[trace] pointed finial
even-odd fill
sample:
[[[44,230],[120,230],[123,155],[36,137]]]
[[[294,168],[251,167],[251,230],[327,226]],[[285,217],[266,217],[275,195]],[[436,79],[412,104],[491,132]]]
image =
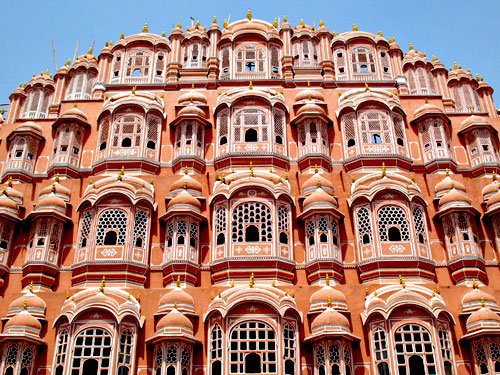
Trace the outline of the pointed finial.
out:
[[[481,307],[484,308],[485,306],[485,302],[484,297],[481,297],[480,301],[481,303]]]
[[[70,297],[70,292],[71,291],[67,290],[66,295],[66,299],[69,299]]]
[[[404,290],[406,287],[406,282],[404,278],[400,275],[399,276],[399,280],[400,284],[403,288]]]
[[[181,282],[180,275],[178,275],[176,282],[176,286],[179,288],[181,286]]]
[[[273,279],[272,283],[272,287],[276,287],[276,279]]]
[[[71,60],[68,58],[65,64],[65,66],[69,66],[71,64]]]
[[[314,167],[314,173],[318,173],[319,169],[318,165],[316,164]]]
[[[213,18],[213,24],[217,24],[217,18],[215,15]]]
[[[10,176],[7,182],[8,187],[12,187],[12,184],[13,180],[11,176]]]
[[[329,274],[326,274],[325,283],[326,286],[330,286],[330,281]]]
[[[370,89],[368,83],[365,82],[365,86],[363,87],[365,87],[365,91],[369,91]]]
[[[161,35],[164,39],[166,36],[166,32],[164,31],[162,31]]]
[[[249,284],[250,288],[253,288],[255,284],[255,279],[254,274],[252,271],[250,278]]]
[[[27,298],[24,298],[23,303],[23,310],[27,310],[28,305],[27,300]]]
[[[273,26],[274,28],[278,28],[278,18],[275,17],[273,22]]]
[[[211,300],[214,300],[215,296],[213,290],[210,295]]]
[[[369,287],[365,287],[365,296],[368,296],[370,293],[370,291]]]
[[[386,172],[387,174],[386,169],[385,162],[382,162],[382,177],[386,177]]]
[[[359,31],[359,29],[356,23],[353,23],[352,26],[352,31]]]
[[[413,50],[414,48],[412,42],[410,42],[409,45],[409,50]]]
[[[131,301],[131,295],[129,292],[128,295],[127,300],[130,301]]]
[[[325,24],[323,20],[320,20],[319,23],[320,28],[321,27],[325,26]]]
[[[305,25],[304,19],[301,19],[300,21],[300,25],[302,26],[306,26]]]
[[[118,179],[120,181],[124,180],[123,179],[124,174],[125,176],[125,169],[123,165],[122,166],[118,174],[117,180]]]
[[[223,22],[223,26],[224,30],[226,27],[227,29],[228,23],[227,19],[224,19]]]
[[[492,176],[492,180],[495,181],[497,180],[497,176],[496,172],[493,172]]]
[[[246,16],[249,21],[252,20],[252,14],[251,9],[248,9],[247,12]]]
[[[93,53],[93,47],[90,47],[87,52],[88,55],[92,55]]]
[[[249,90],[253,90],[253,83],[251,79],[249,82],[249,87],[248,88]]]
[[[131,91],[133,95],[136,95],[137,86],[133,86]]]
[[[478,283],[476,279],[474,278],[472,283],[473,289],[478,289]]]
[[[321,181],[322,180],[318,179],[316,184],[317,188],[321,188]]]
[[[104,293],[104,289],[106,285],[106,280],[105,276],[103,276],[99,287],[99,291],[102,293]]]
[[[285,16],[287,15],[283,16],[283,22],[286,23],[287,21],[287,17]]]
[[[381,30],[379,30],[377,34],[378,36],[383,37],[383,34]]]
[[[141,295],[139,292],[136,297],[136,299],[139,303],[141,300]]]
[[[28,291],[31,293],[33,293],[33,280],[31,280],[29,285],[28,287]]]
[[[59,183],[60,178],[59,174],[56,174],[55,177],[55,182],[58,183]]]
[[[182,23],[180,22],[177,23],[177,28],[182,29]]]
[[[440,295],[441,292],[440,287],[438,284],[435,289],[435,293],[438,295]]]
[[[235,285],[234,281],[235,280],[231,279],[230,284],[230,285],[232,289]]]
[[[120,39],[124,39],[125,35],[124,37],[124,32],[121,32],[120,37]]]
[[[327,307],[331,308],[332,306],[332,300],[330,296],[328,296],[327,301]]]
[[[196,29],[198,29],[200,26],[200,22],[198,19],[195,24]]]
[[[253,177],[254,177],[253,163],[254,162],[250,161],[249,169],[250,171],[250,176]]]

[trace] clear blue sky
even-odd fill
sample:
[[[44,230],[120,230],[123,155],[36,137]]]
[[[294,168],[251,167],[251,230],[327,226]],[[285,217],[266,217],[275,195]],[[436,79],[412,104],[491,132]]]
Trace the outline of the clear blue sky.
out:
[[[292,25],[297,25],[302,17],[307,24],[318,23],[322,18],[330,31],[344,32],[350,30],[353,22],[357,23],[361,30],[372,32],[382,31],[386,37],[393,36],[405,52],[408,48],[408,42],[413,42],[415,48],[426,52],[430,56],[435,53],[448,68],[457,60],[464,68],[470,68],[473,74],[479,72],[492,87],[498,90],[494,95],[496,106],[500,108],[500,0],[324,0],[320,1],[308,0],[279,1],[261,0],[204,1],[200,0],[136,0],[3,0],[0,9],[2,16],[1,25],[3,56],[0,60],[0,103],[8,102],[8,96],[21,82],[29,80],[34,72],[39,72],[48,68],[54,73],[52,39],[56,46],[58,67],[74,54],[76,43],[80,41],[79,54],[84,53],[95,39],[95,54],[99,52],[106,40],[116,41],[122,31],[127,35],[139,32],[144,22],[148,22],[150,32],[159,33],[165,30],[169,34],[173,26],[179,21],[185,26],[190,24],[190,16],[200,20],[202,25],[209,26],[215,14],[220,22],[230,15],[231,20],[244,19],[247,8],[251,8],[254,17],[272,22],[274,18],[286,15]]]

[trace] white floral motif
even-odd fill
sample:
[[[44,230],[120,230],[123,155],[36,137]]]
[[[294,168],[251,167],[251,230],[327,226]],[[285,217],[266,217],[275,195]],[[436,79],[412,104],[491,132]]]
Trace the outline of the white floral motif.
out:
[[[106,257],[112,257],[116,255],[117,253],[116,249],[114,248],[107,248],[102,250],[101,254]]]

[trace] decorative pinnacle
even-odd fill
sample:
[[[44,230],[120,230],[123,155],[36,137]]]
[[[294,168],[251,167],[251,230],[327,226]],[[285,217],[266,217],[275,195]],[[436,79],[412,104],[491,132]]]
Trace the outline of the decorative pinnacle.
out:
[[[217,18],[215,15],[213,18],[213,24],[217,24]]]
[[[494,181],[496,181],[497,180],[497,176],[496,172],[493,172],[492,179]]]
[[[249,21],[252,20],[252,13],[251,9],[248,9],[247,12],[246,16]]]
[[[13,181],[12,177],[9,177],[8,182],[7,180],[7,185],[8,187],[12,187],[12,181]]]
[[[71,291],[67,290],[66,295],[66,299],[69,299],[70,297],[70,292]]]
[[[55,177],[55,182],[58,183],[59,183],[60,178],[59,174],[56,174]]]
[[[118,178],[116,178],[120,181],[124,180],[123,179],[124,174],[125,176],[125,169],[123,165],[122,165],[121,169],[118,174]]]
[[[366,287],[365,288],[365,296],[369,296],[370,292],[370,288]]]
[[[131,91],[133,95],[136,95],[137,86],[133,86],[132,89],[132,91]]]
[[[249,167],[250,173],[250,177],[254,177],[253,163],[251,160],[250,163]]]
[[[330,281],[329,274],[326,274],[325,283],[326,286],[330,286]]]
[[[378,36],[383,37],[383,34],[381,30],[379,30],[377,34]]]
[[[325,24],[323,20],[320,20],[319,23],[320,28],[321,27],[325,26]]]
[[[187,175],[188,175],[189,171],[188,167],[186,166],[184,169],[184,174]]]
[[[359,29],[356,23],[353,23],[352,26],[352,31],[359,31]]]
[[[87,52],[87,54],[92,55],[93,53],[93,47],[90,47]]]
[[[106,285],[106,280],[105,276],[103,276],[99,287],[99,291],[102,293],[104,293],[104,289]]]
[[[287,17],[285,16],[287,15],[283,16],[283,22],[286,23],[287,21]]]
[[[331,308],[332,306],[332,300],[330,296],[329,296],[327,300],[327,307]]]
[[[180,275],[178,275],[176,282],[176,286],[179,288],[181,286],[181,282]]]
[[[182,23],[180,22],[177,23],[177,28],[182,29]]]
[[[395,37],[389,37],[388,40],[389,43],[395,43],[396,41]]]
[[[27,310],[28,305],[27,302],[27,298],[24,298],[23,303],[23,310]]]
[[[251,79],[249,82],[249,87],[248,88],[249,90],[253,90],[253,83]]]
[[[272,284],[273,287],[277,286],[276,285],[276,281],[277,280],[273,279]]]
[[[481,307],[484,308],[485,306],[484,296],[483,298],[482,296],[480,300],[481,302]]]
[[[386,169],[385,162],[383,162],[382,165],[382,177],[386,177],[387,172]]]
[[[474,278],[472,283],[473,289],[478,289],[478,284],[476,279]]]
[[[255,280],[254,273],[252,272],[250,277],[249,286],[251,288],[253,288],[255,284]]]
[[[406,282],[404,278],[400,275],[399,276],[399,280],[400,284],[403,288],[404,290],[406,287]]]
[[[33,293],[33,281],[32,279],[28,287],[28,291],[31,293]]]
[[[370,89],[368,83],[365,83],[365,91],[370,91]]]
[[[162,31],[161,36],[165,38],[166,36],[166,32],[164,31]]]
[[[124,39],[125,35],[124,37],[124,32],[121,32],[120,37],[120,39]]]
[[[409,50],[413,50],[414,48],[413,44],[411,43],[413,42],[409,42]]]
[[[300,21],[300,25],[302,26],[306,26],[305,25],[304,19],[301,19]]]
[[[224,30],[226,27],[227,29],[228,23],[227,19],[224,19],[223,22],[223,26]]]
[[[273,25],[274,28],[278,28],[278,18],[274,18]]]
[[[438,284],[435,289],[435,293],[438,295],[440,295],[441,292],[440,287]]]

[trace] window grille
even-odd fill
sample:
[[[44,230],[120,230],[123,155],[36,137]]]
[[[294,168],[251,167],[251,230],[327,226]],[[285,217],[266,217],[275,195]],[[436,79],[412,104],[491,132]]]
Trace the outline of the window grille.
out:
[[[190,246],[196,248],[197,248],[198,238],[198,225],[195,223],[191,223],[190,226],[190,230],[189,234],[190,238]]]
[[[211,349],[210,351],[212,360],[221,360],[222,358],[222,331],[219,325],[215,325],[212,331],[211,338]]]
[[[448,329],[444,328],[445,327],[440,327],[438,333],[441,351],[442,357],[445,361],[446,360],[452,361],[452,349]]]
[[[119,345],[118,362],[118,366],[124,366],[130,370],[130,368],[132,361],[133,336],[132,331],[126,329],[121,332],[119,340]]]
[[[148,214],[146,211],[138,210],[135,215],[134,226],[134,237],[133,242],[134,246],[144,248],[146,247],[147,234],[148,228]]]
[[[382,73],[383,79],[388,79],[390,80],[392,78],[390,66],[390,62],[389,58],[388,51],[384,49],[380,49],[380,54],[382,69]]]
[[[134,51],[128,54],[127,58],[126,75],[125,73],[126,78],[125,81],[128,82],[127,77],[134,77],[138,79],[145,79],[146,82],[149,76],[150,64],[150,53],[142,50],[137,50],[139,51]],[[145,82],[142,80],[134,81],[130,81],[130,83],[141,82]]]
[[[280,238],[280,242],[283,243],[281,240],[282,236],[286,236],[287,240],[285,244],[288,244],[289,222],[289,210],[287,206],[283,205],[279,205],[278,210],[278,229]]]
[[[66,358],[68,351],[68,344],[69,334],[67,329],[63,329],[60,333],[58,337],[57,348],[54,364],[56,368],[59,365],[65,366]]]
[[[382,242],[393,241],[410,241],[410,234],[407,220],[405,211],[401,208],[396,206],[383,206],[378,212],[379,235]],[[399,239],[391,237],[391,229],[396,227],[399,231]]]
[[[146,144],[146,148],[152,150],[157,150],[157,144],[159,141],[159,136],[161,124],[161,118],[157,116],[153,115],[148,115],[147,120],[147,125]]]
[[[218,141],[218,145],[217,149],[219,153],[219,155],[224,153],[224,151],[227,151],[228,141],[229,133],[228,135],[229,123],[229,110],[223,110],[218,113],[217,119]]]
[[[271,69],[271,78],[279,78],[280,76],[280,64],[279,51],[277,47],[271,47],[270,51]]]
[[[270,208],[264,204],[259,202],[246,202],[237,206],[234,210],[231,226],[232,226],[232,242],[245,242],[247,228],[251,226],[257,227],[258,231],[258,240],[261,242],[272,242],[272,226],[273,220]]]
[[[101,213],[99,217],[96,238],[96,245],[106,245],[105,240],[106,236],[108,232],[113,231],[116,233],[116,245],[124,245],[126,240],[127,224],[127,214],[124,210],[116,209],[107,209]]]
[[[402,148],[406,148],[405,133],[404,122],[403,118],[400,114],[396,113],[393,113],[392,117],[394,128],[396,140],[396,144]]]
[[[72,352],[73,357],[71,367],[72,374],[83,374],[86,367],[85,366],[88,361],[97,362],[97,366],[100,371],[98,375],[107,375],[111,371],[112,365],[110,361],[112,349],[111,335],[105,330],[98,328],[88,328],[78,334],[76,338]]]
[[[168,226],[167,233],[167,246],[170,247],[172,246],[172,240],[174,232],[174,226],[173,222],[170,222]]]
[[[34,347],[30,346],[26,346],[24,350],[22,355],[21,362],[21,370],[20,374],[22,375],[26,374],[30,374],[33,366],[34,356],[35,351]],[[23,372],[23,369],[27,370],[25,371],[27,372]]]
[[[319,345],[316,349],[315,354],[316,363],[319,367],[320,366],[325,364],[325,354],[324,347],[321,345]]]
[[[268,324],[261,322],[255,322],[243,322],[234,327],[231,333],[229,342],[230,374],[237,374],[256,373],[273,374],[277,373],[277,364],[276,341],[275,332]]]
[[[230,49],[226,47],[222,49],[221,54],[221,69],[220,78],[223,79],[229,79],[230,77]]]
[[[392,144],[390,131],[388,118],[387,113],[380,111],[364,111],[359,117],[359,121],[361,129],[361,137],[364,144],[374,143],[373,139],[375,135],[381,140],[380,143],[388,144]]]
[[[368,209],[363,207],[358,210],[357,217],[357,224],[359,237],[359,241],[364,244],[372,243],[372,228],[370,216],[370,213]]]
[[[246,44],[242,47],[236,51],[236,73],[238,78],[265,78],[265,68],[266,58],[264,49],[251,45]]]
[[[384,329],[380,327],[378,327],[375,331],[373,337],[375,352],[375,358],[377,362],[382,361],[387,361],[388,359],[388,355],[387,340],[386,333]]]
[[[233,140],[235,144],[239,144],[244,143],[246,146],[245,136],[249,130],[257,132],[255,142],[265,142],[267,147],[269,147],[269,120],[267,112],[259,109],[251,108],[246,108],[235,113],[234,117],[233,132]]]
[[[184,366],[189,366],[191,362],[191,353],[188,347],[184,346],[184,347],[181,354],[181,364],[184,368]]]
[[[295,360],[296,343],[295,338],[295,332],[294,327],[290,324],[286,323],[284,327],[283,333],[284,341],[284,359],[290,359]]]
[[[477,93],[471,85],[467,83],[461,83],[459,84],[455,84],[450,87],[450,92],[452,97],[455,101],[455,108],[458,113],[468,113],[471,109],[475,112],[482,112],[482,106],[479,97]]]
[[[285,115],[283,111],[279,109],[275,108],[273,110],[274,123],[275,143],[277,144],[284,145],[285,143]]]
[[[83,70],[78,71],[71,79],[66,93],[65,100],[72,100],[91,99],[92,90],[94,82],[96,77],[95,73],[89,71]]]
[[[225,244],[225,234],[227,229],[226,222],[226,208],[223,206],[217,206],[216,210],[215,221],[215,225],[216,243],[217,245],[221,245]]]
[[[166,363],[169,364],[174,364],[174,366],[177,362],[177,348],[175,345],[171,345],[167,347],[166,356]]]
[[[355,80],[357,76],[361,76],[364,78],[376,78],[375,73],[375,62],[374,55],[372,50],[366,47],[359,47],[351,50],[351,58],[352,70]]]
[[[356,128],[355,117],[356,117],[355,113],[350,113],[342,116],[342,121],[344,137],[344,145],[348,150],[356,145]],[[349,151],[345,152],[350,156]]]
[[[430,334],[424,327],[416,324],[408,324],[402,326],[395,331],[395,348],[397,356],[397,361],[399,373],[412,373],[415,371],[422,374],[436,374],[436,368],[435,357],[433,349],[433,345]]]
[[[163,349],[161,345],[158,345],[156,348],[155,362],[154,367],[155,370],[155,374],[161,374],[161,370],[163,361]]]
[[[340,49],[335,49],[333,54],[334,58],[335,65],[337,78],[339,80],[345,80],[348,78],[348,74],[346,64],[346,53],[344,49],[338,48]]]
[[[165,54],[164,52],[158,52],[157,57],[156,55],[155,73],[154,83],[161,82],[164,80],[162,79],[165,69],[165,65],[166,61]]]
[[[112,70],[111,83],[118,83],[120,79],[120,73],[122,62],[122,55],[120,54],[116,54],[114,57],[113,68]]]
[[[89,210],[84,212],[82,218],[80,226],[80,232],[79,230],[80,237],[79,244],[80,248],[85,248],[88,244],[90,233],[92,223],[93,219],[93,215],[92,211]]]
[[[21,117],[24,118],[46,118],[48,115],[48,109],[51,99],[53,92],[52,90],[48,88],[35,87],[28,89],[26,98],[25,100]]]
[[[6,355],[5,364],[7,366],[15,366],[17,363],[19,351],[19,347],[18,344],[12,344],[8,347]]]
[[[423,211],[420,207],[414,207],[413,210],[413,217],[415,232],[418,242],[423,244],[427,242],[427,235]]]
[[[104,119],[103,119],[100,125],[99,142],[98,147],[99,151],[102,151],[106,149],[108,145],[107,142],[109,135],[110,122],[110,118],[108,117]]]
[[[335,344],[333,344],[329,346],[329,355],[330,363],[336,363],[340,364],[341,359],[340,356],[340,350],[339,345]]]
[[[112,147],[115,148],[121,149],[124,147],[137,147],[141,146],[142,133],[143,119],[141,116],[128,114],[126,115],[122,115],[116,118],[113,124],[112,130],[113,128]]]

